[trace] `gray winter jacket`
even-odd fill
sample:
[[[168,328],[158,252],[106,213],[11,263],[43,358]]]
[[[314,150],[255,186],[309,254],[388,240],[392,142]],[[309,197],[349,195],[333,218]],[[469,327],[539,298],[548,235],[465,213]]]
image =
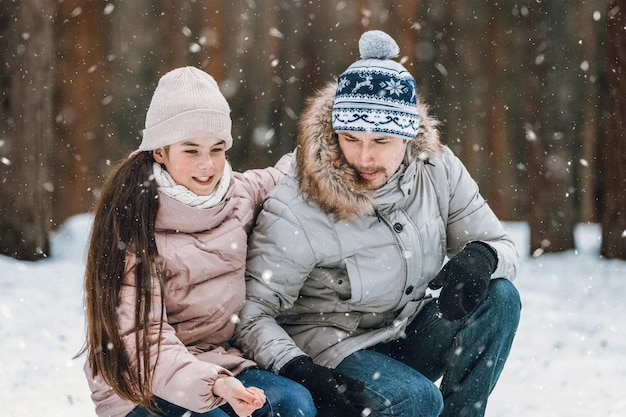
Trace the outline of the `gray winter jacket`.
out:
[[[428,284],[440,270],[445,259],[459,252],[468,242],[477,240],[489,243],[498,253],[498,265],[491,278],[514,278],[518,267],[518,257],[515,247],[499,221],[479,193],[478,187],[462,164],[449,149],[440,144],[435,121],[427,115],[425,106],[420,105],[421,124],[419,136],[410,143],[404,163],[383,187],[373,192],[359,186],[355,174],[342,157],[330,124],[330,117],[336,84],[331,83],[309,102],[301,121],[295,165],[290,173],[269,194],[250,240],[247,263],[247,299],[235,331],[236,342],[247,355],[263,367],[278,371],[293,358],[305,354],[321,365],[335,367],[351,353],[401,336],[407,325],[431,298],[426,293]]]

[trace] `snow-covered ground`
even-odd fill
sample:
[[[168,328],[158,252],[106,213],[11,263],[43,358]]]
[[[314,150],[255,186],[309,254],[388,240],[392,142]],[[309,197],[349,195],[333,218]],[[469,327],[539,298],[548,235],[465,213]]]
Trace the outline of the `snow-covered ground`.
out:
[[[579,225],[576,230],[577,251],[531,258],[527,254],[528,231],[526,223],[505,223],[523,256],[521,273],[516,282],[523,300],[522,321],[508,362],[488,406],[487,417],[626,417],[626,262],[602,260],[598,255],[600,232],[598,225]],[[87,215],[79,215],[68,220],[62,230],[53,236],[51,258],[34,263],[22,262],[0,256],[0,405],[0,415],[4,417],[38,416],[95,417],[82,369],[84,358],[72,359],[81,348],[84,332],[82,281],[86,242],[91,218]]]

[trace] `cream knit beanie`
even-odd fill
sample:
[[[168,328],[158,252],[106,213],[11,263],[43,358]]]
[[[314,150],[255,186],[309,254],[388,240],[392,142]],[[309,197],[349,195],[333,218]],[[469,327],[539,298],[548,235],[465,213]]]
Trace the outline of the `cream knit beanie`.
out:
[[[215,80],[205,72],[193,67],[182,67],[170,71],[160,79],[147,112],[143,137],[139,150],[148,151],[174,144],[182,140],[201,137],[215,137],[225,140],[227,150],[232,144],[230,109]]]

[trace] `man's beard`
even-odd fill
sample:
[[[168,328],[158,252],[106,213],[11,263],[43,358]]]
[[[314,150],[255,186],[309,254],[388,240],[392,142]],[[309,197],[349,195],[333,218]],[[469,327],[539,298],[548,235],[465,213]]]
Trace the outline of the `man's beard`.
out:
[[[352,165],[352,167],[355,171],[358,183],[365,189],[370,191],[378,189],[388,181],[389,177],[386,172],[386,170],[382,167],[376,167],[372,170],[371,168],[367,170],[365,169],[359,169],[359,167]],[[384,181],[378,185],[374,185],[371,180],[367,180],[363,178],[360,174],[360,172],[377,173],[382,173],[384,176]]]

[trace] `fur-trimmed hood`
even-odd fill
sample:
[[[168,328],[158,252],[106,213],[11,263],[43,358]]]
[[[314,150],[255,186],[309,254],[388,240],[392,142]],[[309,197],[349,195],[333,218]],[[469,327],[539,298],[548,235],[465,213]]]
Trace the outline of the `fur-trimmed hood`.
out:
[[[312,200],[317,202],[323,211],[334,216],[335,220],[345,219],[354,216],[370,215],[373,211],[373,191],[365,189],[359,182],[357,173],[346,161],[342,154],[335,134],[332,127],[332,109],[337,85],[336,81],[332,81],[310,98],[300,120],[296,157],[297,162],[296,175],[301,190]],[[418,98],[418,112],[420,116],[420,127],[417,137],[407,146],[407,157],[425,160],[439,155],[442,149],[437,128],[438,122],[427,114],[428,107]]]

